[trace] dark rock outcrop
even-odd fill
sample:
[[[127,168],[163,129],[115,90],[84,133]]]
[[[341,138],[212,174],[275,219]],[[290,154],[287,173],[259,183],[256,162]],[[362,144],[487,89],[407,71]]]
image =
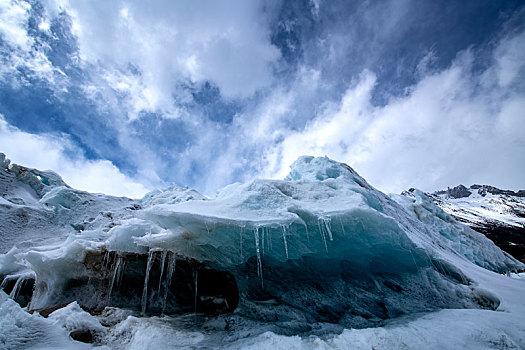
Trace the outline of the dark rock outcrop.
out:
[[[91,331],[89,330],[75,330],[70,333],[70,337],[74,340],[79,341],[85,343],[93,343],[93,335]]]
[[[469,197],[472,193],[464,186],[460,184],[461,185],[455,186],[457,187],[449,188],[447,191],[448,195],[453,198],[462,198]]]

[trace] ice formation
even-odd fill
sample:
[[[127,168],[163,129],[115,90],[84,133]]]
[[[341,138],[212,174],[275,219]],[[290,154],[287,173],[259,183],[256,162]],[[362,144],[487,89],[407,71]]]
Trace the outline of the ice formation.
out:
[[[471,265],[501,273],[522,269],[523,265],[502,251],[482,235],[457,222],[417,190],[410,196],[388,196],[373,188],[349,166],[325,158],[304,157],[297,159],[285,180],[259,180],[227,186],[211,200],[193,190],[174,186],[163,191],[154,191],[138,201],[77,191],[64,184],[56,174],[11,165],[3,158],[1,173],[4,200],[0,202],[1,230],[0,274],[3,279],[2,289],[14,299],[23,294],[28,309],[41,309],[64,303],[76,302],[98,313],[116,307],[134,310],[140,315],[204,313],[210,315],[233,312],[240,320],[230,330],[249,322],[258,322],[268,325],[261,328],[293,335],[312,331],[317,322],[355,328],[376,326],[398,316],[442,309],[480,308],[495,309],[501,304],[498,297],[478,287]]]

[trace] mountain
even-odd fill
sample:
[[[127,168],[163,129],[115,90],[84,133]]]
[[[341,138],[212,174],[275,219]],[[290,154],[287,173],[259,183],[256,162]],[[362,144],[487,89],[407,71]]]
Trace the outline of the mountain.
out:
[[[462,185],[428,194],[427,194],[436,204],[459,221],[464,223],[473,229],[484,234],[503,250],[509,253],[519,260],[525,263],[525,190],[514,191],[508,190],[503,190],[487,185],[473,185],[468,188]]]
[[[0,238],[0,278],[2,282],[0,296],[0,347],[10,349],[22,346],[70,348],[77,344],[68,337],[89,333],[95,345],[131,349],[184,346],[191,348],[263,348],[279,342],[291,347],[341,348],[356,347],[407,348],[467,346],[481,349],[497,342],[508,348],[525,346],[523,338],[525,307],[521,299],[525,284],[518,274],[525,266],[497,247],[492,241],[454,219],[422,192],[415,189],[406,195],[386,195],[373,187],[348,165],[323,157],[301,157],[292,164],[290,174],[283,180],[260,179],[226,186],[213,198],[208,198],[191,189],[176,186],[152,192],[139,200],[88,193],[70,188],[57,174],[11,164],[2,154],[0,172]]]

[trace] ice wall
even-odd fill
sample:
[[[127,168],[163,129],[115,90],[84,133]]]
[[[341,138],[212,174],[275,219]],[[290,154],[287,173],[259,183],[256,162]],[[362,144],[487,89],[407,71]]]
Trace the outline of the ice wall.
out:
[[[90,194],[61,185],[49,186],[35,207],[50,216],[46,236],[55,226],[68,233],[67,239],[55,244],[29,244],[9,258],[11,280],[29,271],[35,274],[35,291],[30,307],[39,308],[74,300],[95,309],[110,305],[140,309],[143,313],[154,312],[236,312],[257,320],[276,321],[299,327],[318,321],[338,323],[355,327],[377,325],[383,320],[403,314],[442,308],[497,307],[497,301],[476,292],[474,280],[454,265],[458,258],[498,272],[524,268],[521,264],[502,252],[483,236],[475,233],[444,214],[418,191],[410,197],[388,196],[373,188],[350,167],[327,158],[301,157],[291,167],[291,171],[285,180],[260,180],[227,186],[213,199],[207,199],[193,190],[176,187],[150,193],[140,201]],[[214,285],[229,286],[222,289]]]

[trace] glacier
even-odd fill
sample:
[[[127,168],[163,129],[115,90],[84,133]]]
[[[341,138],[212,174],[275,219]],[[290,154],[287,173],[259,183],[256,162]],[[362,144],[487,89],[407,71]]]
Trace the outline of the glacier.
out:
[[[7,316],[0,316],[3,333],[0,343],[10,349],[24,339],[32,346],[40,347],[38,339],[31,337],[30,330],[35,327],[50,328],[52,335],[41,341],[53,347],[79,346],[67,336],[68,332],[88,328],[95,334],[95,346],[114,348],[146,348],[157,344],[161,346],[250,348],[280,343],[287,347],[356,347],[369,335],[379,334],[384,341],[376,346],[398,348],[402,328],[421,329],[426,322],[460,319],[468,320],[502,318],[495,310],[508,312],[507,319],[498,321],[511,327],[502,342],[525,346],[525,332],[512,326],[519,318],[514,310],[523,310],[523,306],[509,290],[524,291],[525,283],[516,272],[523,271],[524,265],[499,249],[483,235],[458,222],[418,190],[402,195],[386,195],[371,186],[349,166],[324,157],[302,156],[293,163],[289,175],[283,180],[258,179],[225,187],[212,199],[191,189],[175,186],[151,192],[139,200],[88,193],[70,188],[57,174],[12,164],[1,154],[0,249],[1,307]],[[62,306],[45,318],[46,310]],[[23,326],[12,328],[12,319]],[[418,348],[417,342],[407,348]]]

